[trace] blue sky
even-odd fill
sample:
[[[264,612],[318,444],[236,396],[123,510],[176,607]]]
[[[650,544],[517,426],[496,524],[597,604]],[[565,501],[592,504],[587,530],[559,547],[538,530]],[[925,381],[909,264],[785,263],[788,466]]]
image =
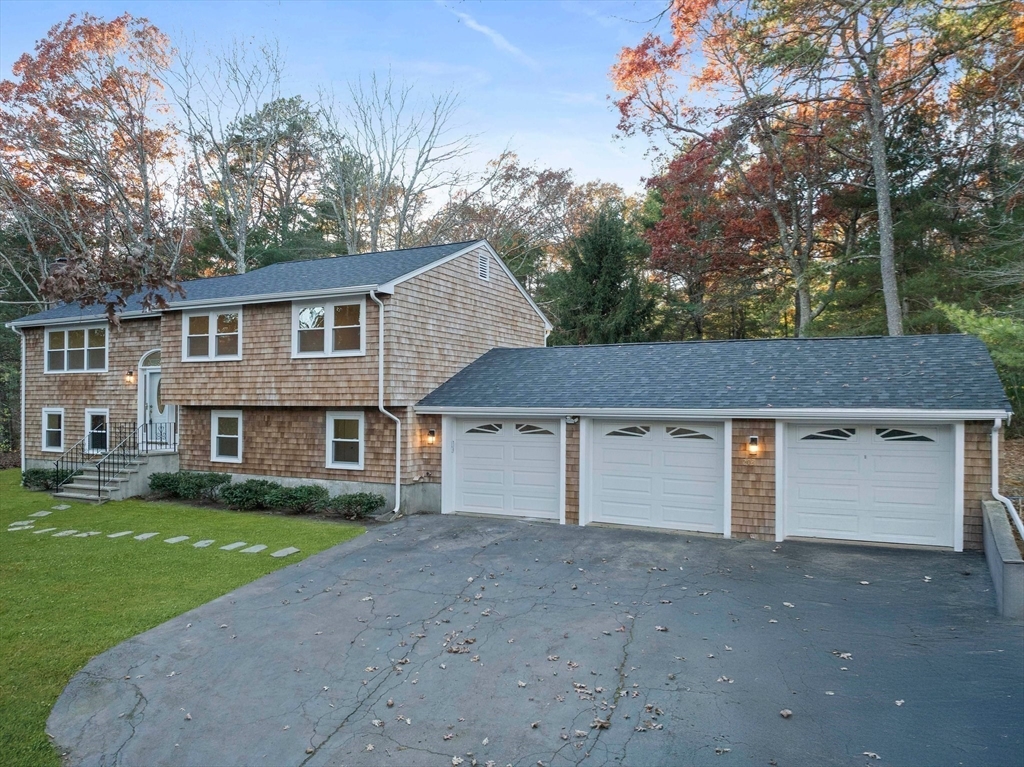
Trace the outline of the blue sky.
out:
[[[607,74],[621,46],[636,43],[651,26],[649,22],[664,6],[663,0],[496,2],[446,0],[415,2],[346,2],[242,0],[234,2],[110,2],[106,1],[54,2],[0,0],[0,71],[9,78],[12,64],[54,25],[73,13],[86,11],[108,19],[125,11],[148,18],[178,43],[192,39],[201,47],[222,45],[234,38],[278,38],[287,58],[291,92],[313,97],[321,84],[343,93],[347,82],[372,71],[393,73],[422,91],[440,91],[454,86],[463,96],[459,119],[466,132],[480,135],[474,164],[480,164],[510,145],[525,160],[551,167],[573,169],[579,182],[598,179],[615,182],[632,192],[641,189],[641,178],[651,173],[645,138],[615,139],[616,114],[608,98],[612,88]]]

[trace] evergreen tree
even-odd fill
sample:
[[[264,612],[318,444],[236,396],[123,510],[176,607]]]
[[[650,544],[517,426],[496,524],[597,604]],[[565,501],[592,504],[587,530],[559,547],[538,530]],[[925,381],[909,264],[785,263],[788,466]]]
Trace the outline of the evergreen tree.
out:
[[[656,298],[653,285],[642,272],[647,253],[646,244],[627,222],[620,205],[608,205],[601,208],[580,234],[568,244],[566,257],[568,268],[551,276],[547,287],[553,298],[552,306],[556,319],[556,326],[551,338],[552,345],[619,343],[655,340],[659,331],[656,319]]]

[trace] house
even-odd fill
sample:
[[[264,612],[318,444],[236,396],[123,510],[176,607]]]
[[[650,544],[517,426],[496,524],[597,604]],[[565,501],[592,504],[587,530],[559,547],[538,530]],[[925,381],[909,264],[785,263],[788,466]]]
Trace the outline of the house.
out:
[[[23,465],[49,467],[69,453],[110,462],[115,445],[141,439],[153,468],[230,472],[235,478],[266,477],[288,484],[320,482],[335,492],[375,491],[409,511],[463,512],[541,519],[567,524],[614,524],[774,540],[797,537],[939,547],[957,550],[982,546],[981,501],[992,497],[1001,429],[1012,413],[988,353],[980,340],[960,335],[693,342],[545,348],[549,322],[486,242],[479,241],[270,266],[247,274],[188,282],[185,297],[151,313],[131,302],[115,327],[93,309],[63,306],[10,323],[23,336]]]
[[[183,282],[185,294],[162,311],[145,311],[137,299],[130,299],[116,326],[108,323],[100,308],[64,305],[9,323],[23,338],[23,468],[50,468],[64,456],[64,465],[79,467],[100,459],[125,439],[148,452],[147,470],[229,471],[235,478],[269,477],[287,484],[317,481],[337,492],[373,491],[416,509],[439,509],[440,418],[416,414],[413,404],[475,359],[493,347],[543,346],[551,325],[486,241],[476,241],[362,255],[277,264],[244,274]],[[68,486],[87,495],[86,482]]]
[[[986,348],[977,338],[958,335],[719,341],[491,350],[418,403],[417,413],[442,416],[442,510],[543,517],[569,524],[608,523],[774,540],[799,537],[975,549],[982,547],[982,500],[991,499],[997,473],[1000,426],[1011,417],[1010,407]]]

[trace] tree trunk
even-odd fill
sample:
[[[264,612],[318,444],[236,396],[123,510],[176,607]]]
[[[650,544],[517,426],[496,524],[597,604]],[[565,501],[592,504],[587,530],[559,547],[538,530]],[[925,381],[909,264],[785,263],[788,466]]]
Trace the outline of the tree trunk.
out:
[[[896,272],[892,207],[883,122],[883,107],[880,89],[877,83],[872,82],[868,121],[870,129],[871,159],[875,185],[879,235],[880,265],[888,334],[892,336],[903,336],[902,314]]]

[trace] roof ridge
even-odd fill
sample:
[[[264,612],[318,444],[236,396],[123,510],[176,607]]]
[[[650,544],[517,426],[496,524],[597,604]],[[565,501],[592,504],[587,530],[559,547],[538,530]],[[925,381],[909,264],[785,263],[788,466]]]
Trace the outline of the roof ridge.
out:
[[[856,340],[875,340],[894,341],[898,339],[905,341],[917,339],[963,337],[977,338],[969,333],[931,333],[899,336],[877,335],[849,336],[785,337],[746,339],[692,339],[672,341],[626,342],[598,344],[576,344],[554,345],[542,347],[495,347],[492,351],[504,350],[519,351],[526,349],[580,349],[626,347],[656,347],[698,345],[791,342],[837,341]]]

